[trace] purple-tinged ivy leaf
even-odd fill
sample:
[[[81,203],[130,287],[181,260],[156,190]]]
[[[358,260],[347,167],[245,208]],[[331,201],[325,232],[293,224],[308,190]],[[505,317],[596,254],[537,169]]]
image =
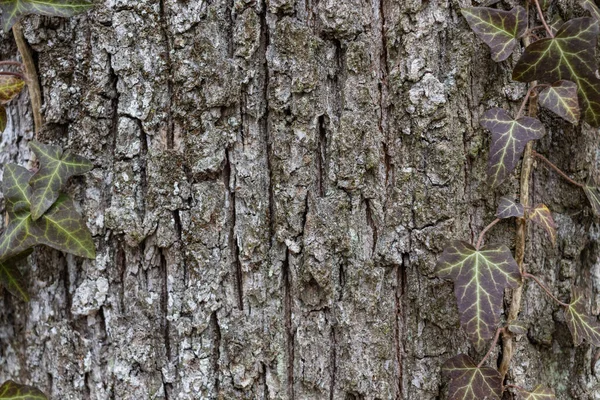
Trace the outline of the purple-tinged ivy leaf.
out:
[[[15,96],[19,94],[25,85],[25,81],[19,77],[8,75],[0,75],[0,103],[6,103],[13,99]]]
[[[591,316],[586,313],[584,304],[585,300],[584,293],[582,289],[573,286],[571,302],[565,311],[565,320],[572,335],[574,344],[578,346],[585,340],[589,343],[597,347],[600,347],[600,325],[596,317]]]
[[[94,5],[84,0],[0,0],[0,8],[2,11],[2,23],[5,33],[22,17],[29,14],[35,14],[49,16],[54,16],[69,17],[87,11]]]
[[[454,290],[458,305],[462,327],[479,350],[494,336],[498,323],[499,316],[503,309],[503,299],[504,289],[508,287],[514,288],[518,286],[521,280],[520,270],[507,246],[487,247],[477,250],[471,245],[462,241],[453,241],[445,249],[436,266],[436,274],[443,278],[451,278],[454,282]]]
[[[596,58],[596,50],[597,36],[599,31],[598,23],[591,18],[586,17],[573,19],[563,24],[554,38],[544,38],[529,45],[513,70],[513,79],[522,82],[531,82],[537,80],[544,83],[551,83],[561,80],[573,81],[578,86],[578,93],[584,119],[589,124],[596,127],[600,126],[600,80],[596,76],[598,65]]]
[[[519,391],[524,395],[523,400],[555,400],[556,398],[553,390],[548,388],[543,387],[542,385],[538,385],[533,391],[527,391],[520,388]]]
[[[577,85],[573,82],[562,80],[564,81],[559,81],[542,90],[539,95],[539,99],[541,106],[550,110],[559,116],[574,124],[578,123],[580,116],[580,111],[577,93]]]
[[[592,210],[596,217],[600,217],[600,188],[594,186],[586,185],[583,188],[584,192],[590,203],[592,207]]]
[[[47,397],[40,390],[36,388],[31,386],[23,385],[17,383],[11,380],[4,383],[0,388],[0,399],[3,400],[47,400]]]
[[[478,367],[470,357],[464,354],[459,354],[445,362],[442,368],[442,372],[449,380],[449,391],[448,396],[450,400],[498,400],[502,394],[502,377],[498,371],[489,367]]]
[[[476,35],[490,47],[492,59],[497,62],[503,61],[511,55],[520,37],[524,34],[527,28],[526,12],[523,7],[517,6],[509,11],[499,10],[491,8],[481,7],[465,8],[461,10],[469,25]]]
[[[556,35],[564,23],[564,21],[559,15],[555,15],[555,17],[553,19],[549,24],[549,26],[554,35]]]
[[[590,12],[591,16],[597,21],[600,21],[600,10],[597,6],[593,0],[581,0],[581,4],[584,9]]]
[[[524,208],[522,204],[518,203],[511,199],[507,197],[500,198],[496,214],[497,218],[503,219],[513,217],[524,217]]]
[[[514,120],[504,109],[498,108],[494,108],[485,112],[480,121],[480,124],[491,132],[492,136],[491,146],[488,164],[488,174],[490,177],[492,186],[496,187],[513,171],[521,157],[525,147],[529,141],[541,138],[545,132],[544,128],[540,121],[534,118],[528,117],[524,117]]]
[[[13,295],[20,298],[25,301],[29,301],[29,296],[27,288],[27,282],[25,278],[21,273],[19,269],[25,262],[28,256],[33,252],[32,248],[12,258],[5,261],[0,261],[0,281],[7,291]]]
[[[543,204],[538,204],[531,210],[528,215],[529,219],[544,229],[548,235],[554,247],[556,244],[556,240],[557,232],[556,230],[557,226],[553,220],[552,215],[548,207]]]

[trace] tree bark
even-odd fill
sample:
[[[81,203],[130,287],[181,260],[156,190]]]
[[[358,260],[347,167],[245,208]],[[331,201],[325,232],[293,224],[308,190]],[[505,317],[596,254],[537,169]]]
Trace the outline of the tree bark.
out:
[[[94,262],[40,248],[30,259],[31,302],[25,304],[5,293],[0,298],[0,378],[35,384],[54,399],[444,399],[441,364],[461,351],[480,359],[460,328],[452,284],[434,276],[435,263],[448,239],[473,240],[494,217],[496,202],[503,195],[518,197],[518,175],[495,191],[488,186],[485,172],[490,138],[478,121],[487,108],[500,105],[516,112],[527,88],[509,79],[518,54],[496,65],[486,47],[473,36],[459,10],[474,3],[464,0],[345,0],[159,0],[107,0],[85,15],[67,19],[28,16],[21,23],[38,65],[46,127],[38,138],[45,143],[64,146],[93,160],[94,171],[71,181],[66,190],[76,198],[98,245]],[[592,290],[590,312],[600,313],[600,230],[581,191],[537,164],[532,175],[531,202],[548,204],[559,227],[557,248],[552,248],[541,230],[530,226],[525,258],[529,272],[539,275],[562,301],[568,301],[572,284]],[[562,312],[539,288],[526,283],[520,319],[529,323],[528,335],[518,337],[508,377],[511,383],[530,388],[540,383],[555,389],[558,399],[586,399],[600,396],[595,350],[587,345],[574,348]],[[547,135],[534,146],[575,179],[600,178],[598,131],[584,124],[573,128],[542,111]],[[2,138],[0,161],[27,164],[33,156],[27,145],[34,133],[27,93],[9,106],[9,125]],[[514,222],[502,220],[485,240],[514,247]],[[550,13],[568,18],[584,13],[574,0],[554,1]],[[12,37],[6,33],[1,44],[3,60],[18,57]],[[491,366],[500,358],[495,350]]]

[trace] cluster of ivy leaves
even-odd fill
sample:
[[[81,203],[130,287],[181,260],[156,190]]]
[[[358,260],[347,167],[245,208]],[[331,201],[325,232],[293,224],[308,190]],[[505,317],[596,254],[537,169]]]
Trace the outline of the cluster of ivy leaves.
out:
[[[539,104],[570,123],[577,124],[582,120],[594,127],[600,127],[600,80],[597,76],[598,67],[596,48],[599,29],[600,11],[591,0],[583,0],[582,6],[591,13],[592,17],[575,18],[566,22],[557,20],[549,26],[546,37],[537,39],[527,46],[513,69],[512,76],[515,81],[538,84],[528,92],[538,91]],[[505,245],[475,246],[464,241],[454,240],[446,247],[436,266],[436,275],[453,280],[461,326],[479,352],[504,330],[517,334],[526,334],[527,328],[516,322],[500,329],[504,289],[518,287],[524,278],[533,276],[521,272],[509,249]],[[545,135],[544,125],[537,118],[518,115],[514,118],[510,112],[501,108],[492,108],[483,114],[480,124],[492,133],[488,165],[489,182],[492,187],[497,187],[510,176],[519,163],[527,143]],[[508,11],[484,7],[462,8],[462,13],[475,34],[489,46],[493,61],[506,61],[519,45],[520,38],[531,33],[528,29],[527,12],[522,6],[518,6]],[[449,398],[453,400],[500,399],[505,389],[500,373],[494,368],[477,365],[468,355],[460,354],[444,363],[443,372],[449,379]],[[586,314],[584,290],[573,287],[570,304],[561,303],[567,324],[576,346],[585,341],[600,348],[600,325],[596,318]],[[496,215],[498,219],[515,217],[532,221],[546,232],[552,244],[556,243],[556,225],[547,206],[540,204],[527,208],[505,196],[500,200]],[[530,391],[518,387],[521,396],[526,399],[554,399],[553,390],[539,386]],[[596,215],[600,215],[600,189],[593,184],[581,185]]]

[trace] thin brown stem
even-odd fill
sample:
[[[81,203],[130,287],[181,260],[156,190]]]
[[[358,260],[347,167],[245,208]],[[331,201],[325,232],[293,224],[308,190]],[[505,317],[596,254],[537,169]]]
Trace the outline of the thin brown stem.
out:
[[[564,307],[569,307],[569,304],[562,302],[552,294],[550,290],[536,277],[533,275],[528,273],[524,273],[522,276],[525,278],[529,278],[534,280],[549,296],[559,304]]]
[[[561,176],[565,179],[570,183],[581,188],[584,188],[584,185],[580,183],[573,180],[545,157],[538,153],[534,151],[532,151],[532,155],[542,161]]]
[[[538,0],[533,0],[537,8],[538,13],[539,17],[545,28],[548,34],[551,38],[554,38],[554,34],[552,32],[550,28],[546,22],[540,5]]]
[[[498,341],[500,333],[504,331],[504,328],[498,328],[496,331],[493,341],[488,351],[484,357],[477,366],[477,368],[481,368],[481,367],[487,359],[490,356]]]
[[[487,226],[484,229],[480,234],[477,243],[476,248],[478,251],[481,246],[483,239],[484,236],[487,231],[492,228],[495,224],[499,222],[501,220],[498,218],[493,221]]]
[[[25,70],[25,66],[21,63],[17,61],[13,61],[7,60],[5,61],[0,61],[0,66],[17,66],[22,70],[24,71]]]
[[[505,388],[513,388],[519,390],[523,392],[528,393],[528,391],[524,388],[520,386],[511,384],[504,385]]]
[[[547,84],[538,84],[540,85],[535,85],[531,86],[526,95],[522,103],[515,119],[519,119],[523,113],[523,112],[528,101],[534,92],[534,90],[541,88],[551,86]]]
[[[27,81],[27,77],[22,74],[17,72],[5,71],[0,71],[0,75],[9,76],[14,76],[25,81]]]

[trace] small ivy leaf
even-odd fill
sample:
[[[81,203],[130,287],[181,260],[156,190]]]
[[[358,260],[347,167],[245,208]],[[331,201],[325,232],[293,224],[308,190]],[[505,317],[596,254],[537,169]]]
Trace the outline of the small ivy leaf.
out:
[[[30,199],[32,194],[32,190],[28,182],[34,174],[25,168],[15,164],[10,163],[5,165],[3,174],[2,187],[7,209],[9,216],[10,221],[13,213],[30,208]]]
[[[578,346],[585,340],[596,347],[600,347],[600,325],[597,320],[597,318],[586,314],[584,302],[585,300],[583,290],[579,288],[573,287],[571,302],[565,311],[565,320],[572,335],[574,344]]]
[[[491,132],[492,136],[492,140],[488,165],[488,173],[491,179],[491,183],[493,187],[498,186],[514,169],[519,161],[526,145],[529,141],[541,138],[545,132],[544,128],[539,120],[529,117],[523,117],[515,120],[504,110],[500,108],[494,108],[487,111],[482,117],[480,124]]]
[[[528,329],[527,325],[524,322],[520,321],[512,321],[508,326],[508,330],[513,333],[519,335],[523,335],[527,333]]]
[[[460,354],[444,362],[442,369],[443,374],[450,379],[449,386],[449,399],[454,400],[470,400],[499,399],[502,393],[502,377],[498,371],[489,367],[478,367],[470,357],[464,354]]]
[[[7,113],[5,107],[0,105],[0,133],[4,132],[5,128],[6,130],[7,122]]]
[[[526,12],[523,7],[517,6],[509,11],[499,10],[491,8],[481,7],[465,8],[461,10],[469,25],[476,35],[490,47],[493,60],[497,62],[503,61],[511,55],[517,43],[517,39],[523,36],[527,28]]]
[[[581,3],[582,7],[586,10],[590,12],[591,16],[597,21],[600,21],[600,10],[594,2],[593,0],[582,0]]]
[[[25,385],[18,384],[10,379],[4,383],[0,388],[0,399],[5,400],[47,400],[47,397],[38,389],[34,387]]]
[[[40,220],[35,223],[39,224],[39,231],[44,233],[38,237],[39,243],[44,244],[61,251],[83,257],[93,259],[96,257],[95,252],[95,246],[91,234],[81,216],[75,209],[73,202],[67,195],[62,194],[50,209],[44,214]]]
[[[498,322],[498,318],[502,311],[503,294],[506,287],[517,287],[522,278],[518,267],[509,250],[506,246],[492,247],[486,247],[477,251],[472,245],[462,241],[453,241],[444,251],[439,260],[436,267],[436,274],[443,278],[451,278],[454,282],[454,289],[463,328],[478,348],[481,349],[494,335]]]
[[[18,77],[10,75],[0,75],[0,103],[6,103],[13,99],[17,95],[19,94],[25,85],[25,81]]]
[[[68,151],[63,153],[62,149],[57,146],[51,146],[42,144],[36,141],[31,141],[30,145],[32,149],[38,157],[40,164],[40,168],[29,181],[33,189],[33,193],[31,199],[31,213],[33,220],[37,220],[49,209],[59,196],[59,190],[69,177],[87,172],[93,168],[91,162],[83,157],[72,154]]]
[[[578,93],[583,115],[586,122],[595,127],[600,126],[600,81],[595,74],[598,66],[595,53],[598,31],[598,23],[591,18],[586,17],[573,19],[563,24],[554,38],[544,38],[529,45],[513,70],[513,79],[522,82],[531,82],[537,80],[547,83],[563,80],[573,81],[578,87]]]
[[[592,207],[592,210],[596,217],[600,217],[600,188],[592,186],[586,185],[583,188],[584,192],[590,203]]]
[[[556,245],[556,238],[557,234],[556,230],[557,226],[553,220],[552,215],[548,207],[543,204],[538,204],[530,211],[528,217],[535,223],[540,226],[545,230],[549,237],[553,245]]]
[[[25,301],[29,301],[29,295],[27,289],[27,282],[25,278],[20,272],[19,268],[33,251],[30,249],[6,261],[0,261],[0,281],[5,288],[14,296],[19,297]]]
[[[524,217],[524,208],[522,204],[518,203],[511,199],[507,197],[502,197],[499,202],[497,210],[496,217],[501,219],[513,217]]]
[[[556,398],[554,393],[552,389],[546,388],[541,385],[539,385],[531,392],[521,389],[518,390],[525,396],[523,400],[555,400]]]
[[[539,100],[542,107],[546,108],[555,113],[569,122],[576,124],[578,123],[580,116],[580,112],[577,94],[577,85],[572,82],[563,80],[557,82],[541,91],[539,95]]]
[[[2,11],[2,22],[5,33],[23,16],[30,14],[36,14],[50,16],[54,16],[69,17],[86,11],[94,5],[84,0],[0,0],[0,8]]]

